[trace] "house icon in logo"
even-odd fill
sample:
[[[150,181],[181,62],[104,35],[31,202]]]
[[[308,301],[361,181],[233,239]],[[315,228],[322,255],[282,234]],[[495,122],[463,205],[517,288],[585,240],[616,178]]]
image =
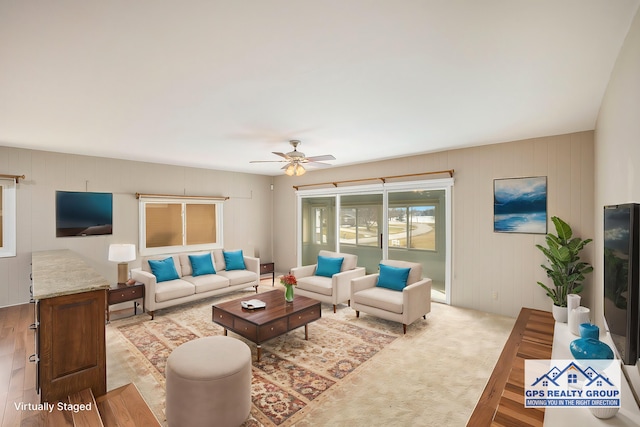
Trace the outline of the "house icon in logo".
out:
[[[546,387],[552,384],[557,387],[575,387],[578,383],[583,383],[585,387],[595,386],[600,388],[608,386],[615,387],[615,385],[609,378],[590,366],[583,370],[579,365],[572,361],[563,370],[555,366],[543,375],[537,378],[531,385],[534,386],[540,385]]]

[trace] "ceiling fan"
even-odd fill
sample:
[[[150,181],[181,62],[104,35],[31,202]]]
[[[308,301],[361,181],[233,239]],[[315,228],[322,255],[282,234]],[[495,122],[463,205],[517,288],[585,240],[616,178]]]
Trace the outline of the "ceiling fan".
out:
[[[282,167],[287,175],[292,176],[302,176],[306,171],[303,164],[313,163],[314,166],[331,166],[327,163],[322,163],[322,161],[329,160],[335,160],[334,155],[325,155],[309,157],[306,157],[304,153],[297,151],[297,146],[301,144],[301,141],[297,140],[290,140],[289,142],[293,147],[293,151],[287,153],[273,152],[275,154],[283,158],[283,160],[261,161],[252,161],[249,163],[278,162],[287,162],[288,164]]]

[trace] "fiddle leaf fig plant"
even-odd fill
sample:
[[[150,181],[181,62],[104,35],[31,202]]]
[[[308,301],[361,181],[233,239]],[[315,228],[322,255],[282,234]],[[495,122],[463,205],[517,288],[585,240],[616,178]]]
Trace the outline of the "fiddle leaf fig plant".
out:
[[[544,255],[547,259],[548,265],[541,264],[547,275],[553,282],[553,286],[548,286],[541,282],[537,282],[546,292],[556,306],[567,307],[567,294],[579,294],[583,288],[583,282],[587,274],[592,272],[593,268],[589,263],[580,261],[580,252],[592,239],[583,240],[577,237],[572,237],[572,229],[568,224],[558,217],[555,216],[551,218],[556,230],[556,234],[548,233],[546,237],[546,247],[537,244],[536,246]]]

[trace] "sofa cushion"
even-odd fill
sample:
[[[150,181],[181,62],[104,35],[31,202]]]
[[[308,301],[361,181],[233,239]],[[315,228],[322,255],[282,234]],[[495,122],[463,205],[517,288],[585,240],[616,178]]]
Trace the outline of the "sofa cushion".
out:
[[[318,255],[317,261],[317,266],[315,274],[317,276],[331,277],[335,274],[339,273],[344,259],[343,257],[327,257]]]
[[[177,272],[173,257],[169,257],[162,260],[149,260],[149,263],[152,274],[156,277],[156,282],[162,282],[179,279],[179,276]]]
[[[386,288],[397,291],[402,291],[407,284],[407,280],[411,269],[391,266],[390,265],[380,264],[380,272],[376,286]]]
[[[344,260],[341,267],[341,271],[345,271],[355,269],[357,266],[357,262],[358,258],[357,255],[351,254],[334,252],[325,250],[320,250],[318,255],[326,257],[337,258],[343,258]]]
[[[199,255],[188,255],[189,259],[192,269],[192,275],[193,277],[204,275],[215,274],[216,272],[213,265],[213,261],[210,253]]]
[[[229,287],[230,282],[228,278],[222,276],[217,274],[207,274],[209,275],[191,276],[183,276],[182,279],[194,285],[196,294],[224,288]]]
[[[193,295],[195,292],[195,285],[181,279],[162,282],[157,284],[155,298],[156,302],[162,302],[186,296]]]
[[[213,249],[212,252],[214,264],[214,268],[215,268],[217,272],[219,272],[226,269],[226,266],[222,249]]]
[[[400,314],[403,312],[403,293],[380,287],[371,287],[357,292],[352,295],[352,303],[356,303],[372,307],[378,308],[383,310]]]
[[[410,285],[419,281],[422,280],[422,264],[418,263],[406,261],[394,260],[381,260],[380,264],[403,268],[411,268],[407,281],[407,285]]]
[[[244,283],[247,283],[247,286],[253,285],[258,280],[258,276],[255,272],[247,270],[225,270],[223,271],[219,271],[218,275],[225,277],[229,280],[229,285],[232,286]]]
[[[244,261],[244,258],[242,250],[237,250],[235,251],[224,251],[223,254],[226,266],[226,271],[237,270],[245,270],[246,268]]]
[[[156,255],[145,257],[143,257],[141,265],[142,270],[147,272],[152,273],[150,266],[149,261],[154,260],[163,260],[170,256],[174,261],[174,265],[179,276],[181,277],[183,274],[181,268],[181,260],[179,254],[169,255]]]
[[[325,295],[331,296],[333,290],[332,283],[332,279],[324,276],[308,276],[297,279],[297,287],[300,289],[320,294]]]
[[[181,276],[193,276],[193,272],[192,265],[191,261],[189,257],[192,255],[203,255],[212,253],[207,251],[208,252],[201,252],[183,253],[177,254],[179,259],[181,271]]]

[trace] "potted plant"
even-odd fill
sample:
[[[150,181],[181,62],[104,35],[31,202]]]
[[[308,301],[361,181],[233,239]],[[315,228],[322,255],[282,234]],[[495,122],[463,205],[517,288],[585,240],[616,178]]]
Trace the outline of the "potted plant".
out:
[[[572,237],[572,229],[568,224],[558,217],[555,216],[551,218],[557,234],[547,233],[546,238],[547,248],[540,245],[535,245],[546,257],[549,265],[541,265],[553,283],[553,287],[548,286],[541,282],[537,282],[546,292],[553,302],[553,310],[555,321],[567,322],[567,294],[579,294],[583,288],[583,282],[587,274],[593,271],[593,267],[589,263],[580,261],[579,255],[582,250],[592,239],[583,240],[578,237]]]

